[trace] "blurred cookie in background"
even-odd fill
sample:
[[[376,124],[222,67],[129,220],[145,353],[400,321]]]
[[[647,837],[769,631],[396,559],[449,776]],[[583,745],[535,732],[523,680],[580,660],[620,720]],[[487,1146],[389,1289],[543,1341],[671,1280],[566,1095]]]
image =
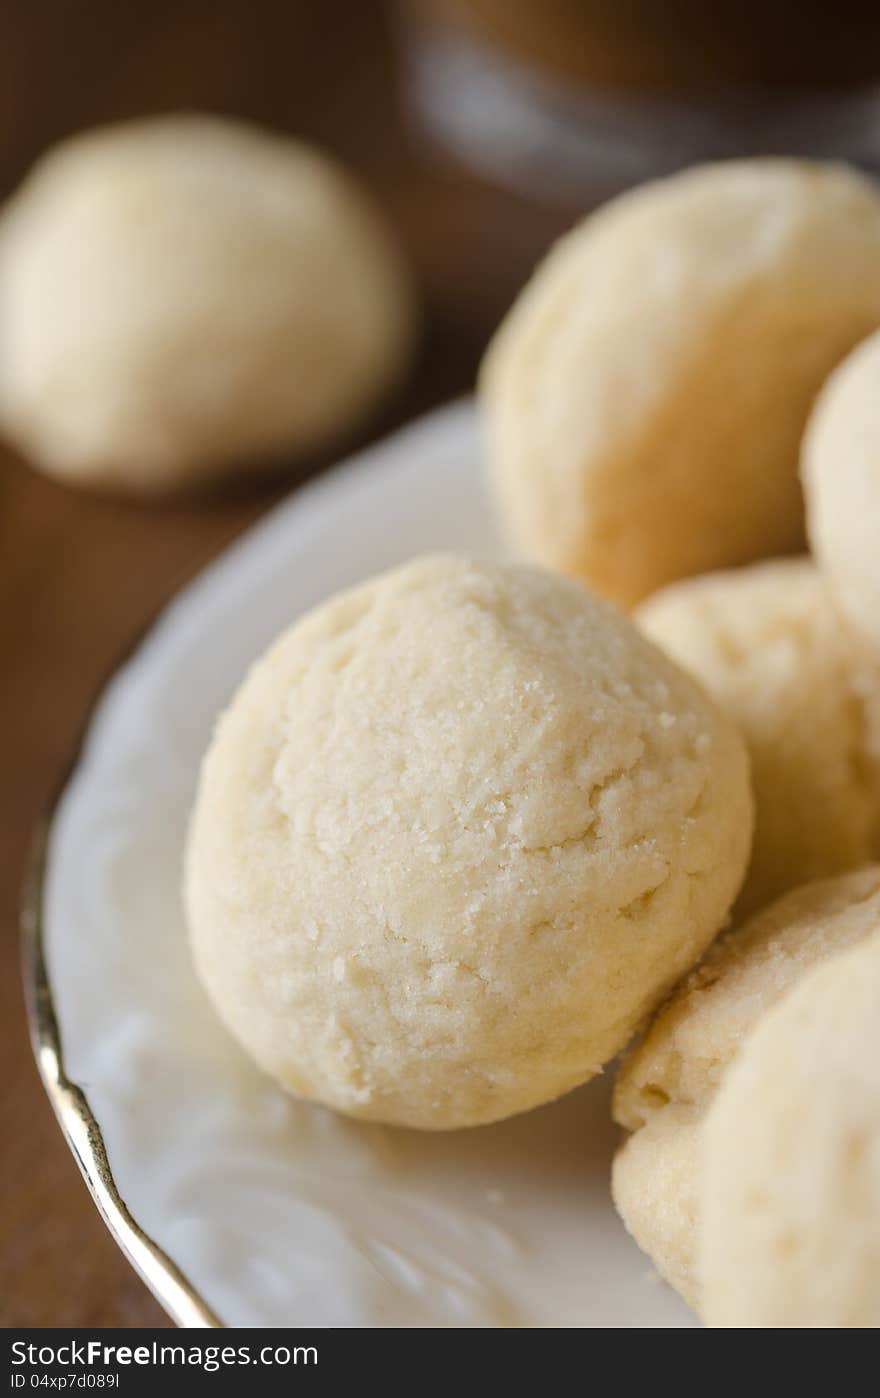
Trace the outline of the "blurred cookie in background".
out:
[[[414,309],[410,278],[383,218],[361,187],[328,157],[296,140],[216,116],[174,115],[102,128],[68,139],[41,159],[0,216],[0,428],[35,466],[73,483],[152,495],[197,487],[236,470],[305,453],[343,436],[374,407],[402,372],[413,341]]]

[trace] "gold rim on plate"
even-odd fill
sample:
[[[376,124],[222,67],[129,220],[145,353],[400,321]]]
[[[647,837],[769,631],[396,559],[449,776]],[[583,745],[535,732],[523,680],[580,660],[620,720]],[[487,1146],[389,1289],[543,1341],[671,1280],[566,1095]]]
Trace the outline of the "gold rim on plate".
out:
[[[21,911],[22,955],[25,993],[32,1048],[43,1084],[62,1130],[102,1218],[131,1265],[177,1325],[186,1328],[221,1328],[223,1323],[174,1262],[133,1218],[115,1183],[101,1130],[82,1089],[66,1075],[60,1036],[45,956],[44,935],[44,900],[50,820],[46,819],[36,833],[24,886]]]

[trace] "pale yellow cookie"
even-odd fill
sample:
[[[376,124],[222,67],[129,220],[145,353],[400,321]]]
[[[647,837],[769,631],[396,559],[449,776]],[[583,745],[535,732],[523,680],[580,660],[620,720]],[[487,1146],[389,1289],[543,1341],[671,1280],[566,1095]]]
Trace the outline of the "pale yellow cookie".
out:
[[[735,1060],[707,1116],[700,1193],[699,1261],[704,1319],[711,1326],[754,1328],[880,1328],[880,919],[875,912],[873,936],[863,945],[810,972],[798,986],[764,1017]]]
[[[526,556],[582,579],[627,605],[673,579],[796,549],[803,542],[803,507],[797,476],[798,447],[812,400],[828,373],[856,342],[880,325],[880,197],[873,182],[845,166],[769,159],[702,166],[625,194],[591,215],[552,251],[511,311],[491,345],[480,379],[492,485],[507,532]]]
[[[170,116],[105,127],[65,141],[42,158],[0,215],[0,428],[36,466],[69,482],[146,493],[193,487],[226,471],[310,449],[340,435],[376,402],[403,365],[411,340],[412,308],[409,278],[383,220],[366,195],[336,163],[305,144],[241,123],[208,116]]]
[[[420,559],[325,603],[287,631],[253,669],[222,719],[204,763],[186,857],[186,903],[196,968],[220,1015],[250,1054],[289,1090],[356,1116],[428,1129],[490,1122],[556,1097],[590,1077],[622,1047],[647,1012],[700,955],[722,923],[742,880],[752,832],[746,751],[738,734],[697,686],[617,613],[575,584],[532,569],[439,556]]]
[[[808,425],[802,453],[802,471],[807,503],[808,530],[812,549],[843,615],[880,658],[880,333],[861,344],[834,373],[820,395]]]
[[[697,1259],[701,1223],[700,1196],[705,1117],[728,1067],[766,1013],[810,968],[880,931],[880,864],[794,890],[714,945],[704,960],[660,1010],[639,1046],[624,1062],[615,1088],[614,1118],[631,1133],[620,1148],[613,1166],[613,1195],[626,1226],[660,1271],[697,1311],[702,1308]]]
[[[756,830],[749,872],[737,906],[740,914],[760,908],[791,887],[861,865],[880,855],[880,666],[874,666],[843,627],[820,574],[809,560],[778,561],[699,577],[662,589],[639,608],[636,619],[646,634],[699,679],[740,729],[749,747],[756,804]]]

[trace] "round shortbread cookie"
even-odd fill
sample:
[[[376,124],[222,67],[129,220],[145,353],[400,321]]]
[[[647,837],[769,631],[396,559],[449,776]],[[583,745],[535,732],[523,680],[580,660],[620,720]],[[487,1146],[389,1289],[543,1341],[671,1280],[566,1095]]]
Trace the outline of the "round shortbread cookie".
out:
[[[880,668],[841,623],[822,577],[810,560],[777,561],[700,577],[672,585],[649,598],[635,614],[644,632],[698,679],[739,728],[749,747],[756,804],[756,827],[750,868],[737,905],[738,915],[754,911],[792,887],[861,866],[880,855]]]
[[[289,1090],[356,1116],[427,1128],[462,1127],[498,1119],[556,1097],[590,1077],[623,1046],[643,1017],[701,954],[725,918],[745,870],[751,835],[751,800],[743,741],[697,685],[611,608],[571,582],[527,568],[439,555],[415,561],[323,604],[285,633],[252,670],[218,728],[204,763],[187,851],[186,900],[196,969],[222,1017],[251,1055]]]
[[[732,1066],[706,1119],[700,1197],[699,1266],[704,1317],[708,1325],[753,1328],[880,1328],[880,918],[869,942],[814,970],[761,1021]]]
[[[614,1115],[630,1134],[616,1155],[613,1170],[613,1196],[626,1226],[663,1275],[697,1311],[702,1307],[696,1256],[701,1225],[699,1197],[706,1113],[731,1062],[764,1016],[812,967],[880,931],[880,864],[794,890],[742,926],[723,937],[660,1010],[641,1042],[624,1062],[615,1088]]]
[[[808,531],[813,552],[840,609],[855,631],[880,655],[880,333],[860,345],[834,373],[820,395],[810,419],[802,450],[802,472],[807,504]]]
[[[493,339],[481,376],[481,400],[487,422],[491,480],[507,532],[527,557],[587,581],[600,592],[628,605],[676,578],[794,550],[804,542],[803,504],[796,472],[800,440],[813,398],[836,363],[880,324],[880,196],[871,180],[841,165],[766,159],[703,166],[626,193],[591,215],[551,251]]]

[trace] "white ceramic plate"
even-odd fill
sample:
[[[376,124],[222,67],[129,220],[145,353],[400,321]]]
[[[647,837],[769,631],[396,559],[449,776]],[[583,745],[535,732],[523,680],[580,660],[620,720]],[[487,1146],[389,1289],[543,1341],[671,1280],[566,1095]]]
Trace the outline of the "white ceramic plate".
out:
[[[614,1213],[607,1184],[614,1134],[609,1117],[607,1077],[550,1107],[490,1128],[436,1136],[361,1125],[289,1099],[254,1069],[217,1022],[190,968],[179,896],[180,855],[200,759],[215,720],[251,660],[298,614],[330,593],[421,551],[440,548],[496,552],[481,487],[474,408],[464,403],[439,412],[292,496],[185,590],[111,686],[96,713],[84,751],[51,829],[42,904],[42,942],[64,1057],[41,1033],[41,1067],[100,1207],[126,1251],[174,1317],[183,1323],[243,1325],[663,1327],[694,1323],[675,1295],[656,1280]],[[99,1158],[102,1136],[112,1178]]]

